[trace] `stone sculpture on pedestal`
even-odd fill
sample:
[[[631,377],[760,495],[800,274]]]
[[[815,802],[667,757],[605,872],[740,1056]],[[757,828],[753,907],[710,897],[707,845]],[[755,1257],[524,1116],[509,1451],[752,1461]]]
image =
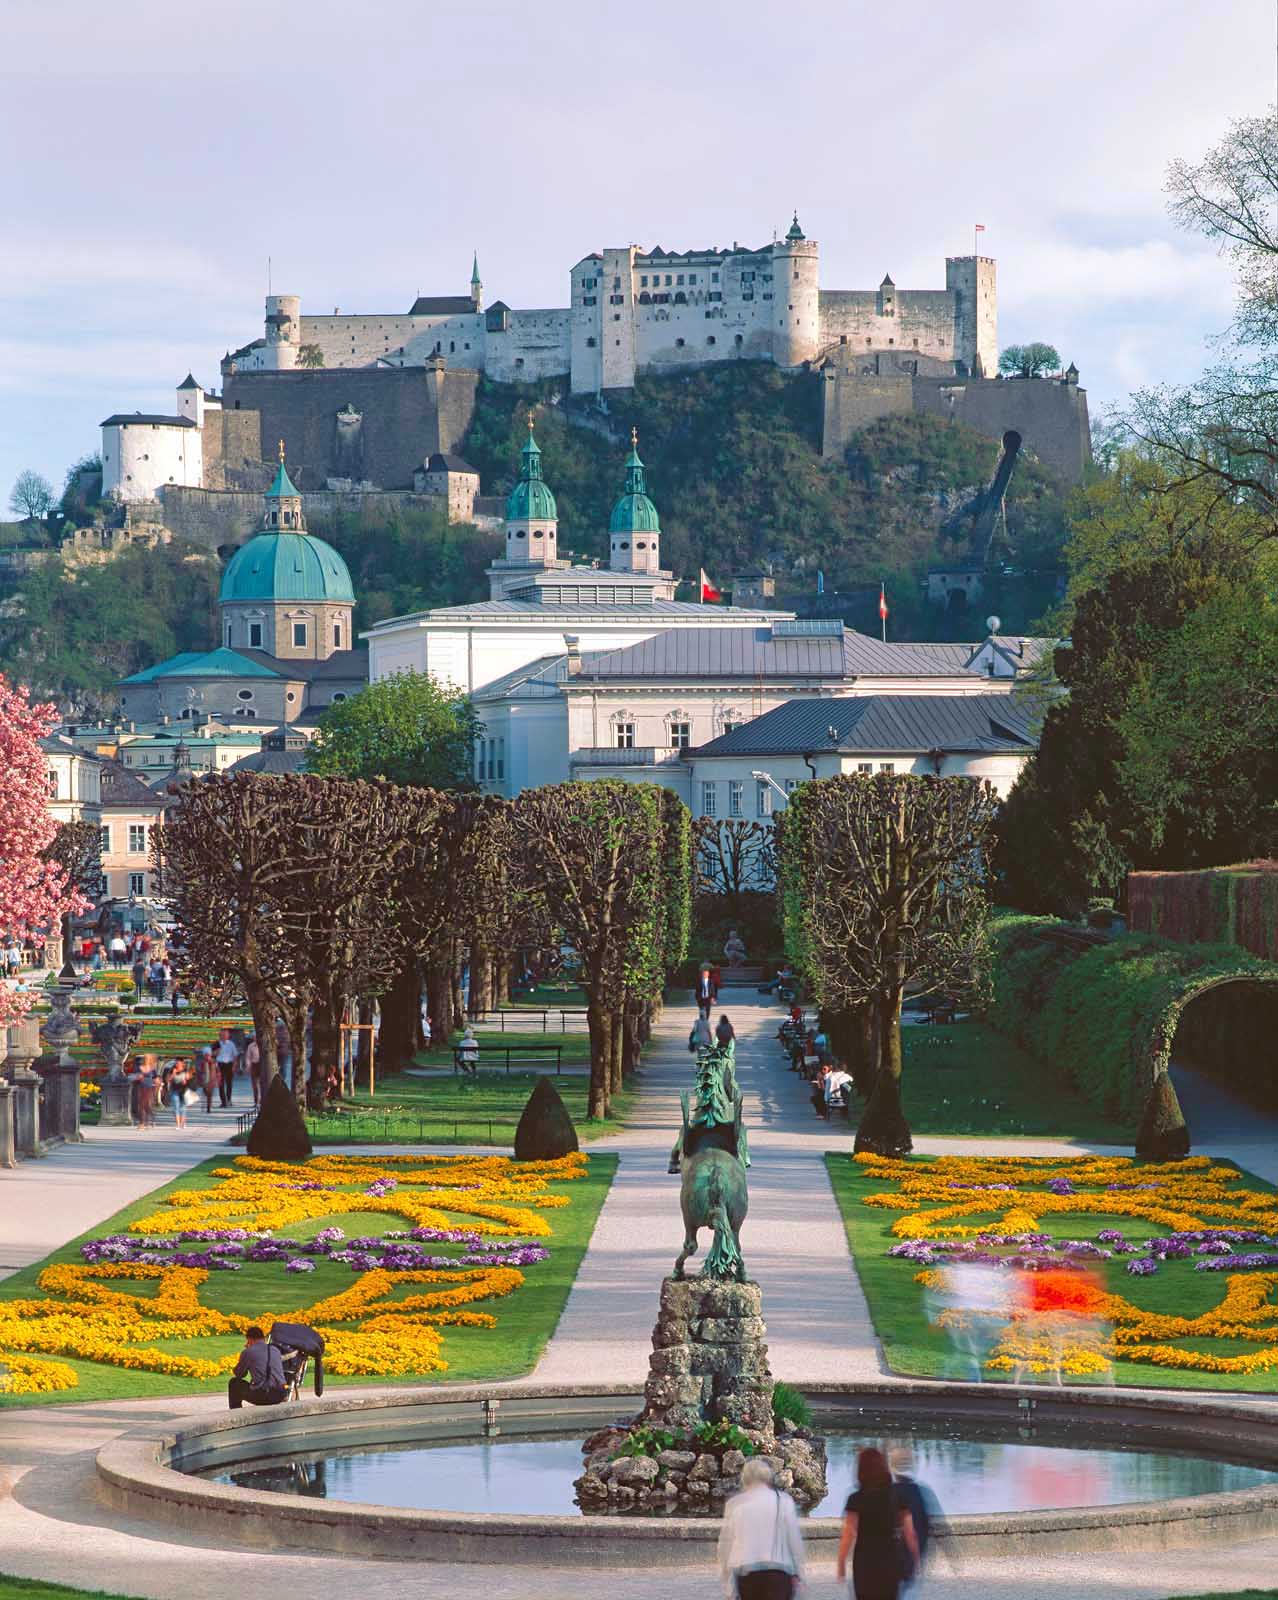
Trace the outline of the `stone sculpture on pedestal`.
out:
[[[131,1086],[123,1071],[123,1062],[141,1037],[144,1024],[126,1021],[117,1016],[98,1023],[90,1023],[89,1030],[93,1042],[97,1047],[108,1070],[107,1077],[101,1085],[100,1125],[127,1125],[131,1123]]]
[[[575,1485],[579,1502],[586,1511],[719,1512],[725,1497],[739,1488],[741,1471],[748,1456],[760,1455],[772,1465],[777,1486],[806,1510],[826,1495],[826,1446],[807,1429],[775,1420],[760,1287],[746,1279],[739,1234],[747,1212],[746,1144],[731,1044],[699,1053],[694,1103],[683,1097],[683,1127],[672,1164],[680,1166],[685,1241],[672,1275],[663,1280],[643,1411],[630,1423],[600,1430],[584,1441],[585,1470]],[[701,1276],[685,1280],[682,1270],[703,1225],[715,1231]]]

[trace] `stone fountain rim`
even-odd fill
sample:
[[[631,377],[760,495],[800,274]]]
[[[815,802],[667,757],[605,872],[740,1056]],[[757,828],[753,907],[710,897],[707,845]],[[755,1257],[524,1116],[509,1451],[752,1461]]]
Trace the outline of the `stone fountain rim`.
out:
[[[349,1417],[352,1430],[370,1415],[493,1401],[642,1399],[637,1385],[532,1385],[466,1387],[303,1402],[274,1412],[252,1411],[195,1419],[157,1437],[153,1429],[125,1435],[100,1447],[95,1462],[100,1490],[109,1503],[132,1514],[189,1526],[194,1512],[203,1531],[267,1549],[297,1546],[334,1553],[487,1562],[581,1563],[685,1561],[692,1545],[709,1560],[721,1525],[718,1517],[497,1514],[442,1512],[327,1500],[214,1484],[179,1471],[171,1463],[199,1441],[241,1432],[258,1435],[261,1455],[279,1454],[305,1440],[308,1423]],[[1278,1406],[1178,1399],[1123,1391],[881,1381],[857,1384],[797,1383],[823,1413],[927,1403],[982,1417],[1018,1415],[1022,1399],[1032,1401],[1040,1417],[1085,1414],[1106,1418],[1110,1426],[1183,1433],[1185,1445],[1201,1456],[1244,1437],[1278,1455]],[[1103,1507],[952,1517],[938,1526],[940,1537],[999,1540],[1000,1546],[1044,1554],[1093,1549],[1135,1550],[1193,1545],[1278,1531],[1278,1483],[1225,1493]],[[839,1536],[840,1518],[806,1518],[804,1538],[820,1552]],[[572,1408],[565,1406],[565,1424],[573,1425]]]

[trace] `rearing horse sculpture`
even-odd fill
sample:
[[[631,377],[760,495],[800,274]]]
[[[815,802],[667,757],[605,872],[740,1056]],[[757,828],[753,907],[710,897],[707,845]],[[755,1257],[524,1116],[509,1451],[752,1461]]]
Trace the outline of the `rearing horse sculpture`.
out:
[[[698,1052],[695,1098],[690,1106],[688,1093],[681,1094],[683,1125],[672,1158],[672,1166],[681,1168],[681,1207],[686,1239],[674,1266],[673,1277],[681,1280],[686,1259],[697,1251],[699,1228],[712,1227],[714,1235],[701,1276],[744,1282],[746,1275],[738,1237],[749,1207],[745,1171],[749,1163],[748,1143],[742,1117],[742,1096],[735,1078],[734,1048],[732,1042]]]

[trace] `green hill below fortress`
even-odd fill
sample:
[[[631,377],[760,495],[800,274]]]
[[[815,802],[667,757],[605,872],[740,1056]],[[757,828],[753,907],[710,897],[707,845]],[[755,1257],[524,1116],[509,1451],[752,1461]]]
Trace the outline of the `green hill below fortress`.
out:
[[[478,468],[485,493],[504,492],[511,485],[530,405],[535,409],[545,475],[555,492],[560,516],[559,546],[587,557],[605,558],[608,515],[621,486],[621,462],[632,426],[637,428],[649,486],[662,520],[662,566],[694,578],[700,566],[719,582],[772,564],[779,605],[814,592],[819,569],[828,591],[875,587],[855,625],[877,628],[877,583],[888,584],[894,637],[972,637],[973,618],[948,616],[922,598],[927,569],[968,558],[970,521],[949,537],[944,524],[990,481],[1000,446],[962,426],[921,415],[885,418],[858,433],[842,458],[822,458],[820,378],[814,374],[786,374],[764,364],[739,365],[673,377],[641,378],[632,392],[611,398],[611,438],[573,418],[557,390],[482,383],[463,454]],[[1066,485],[1023,452],[1014,471],[997,531],[996,558],[1021,576],[987,573],[977,621],[995,608],[1009,631],[1024,631],[1052,602],[1065,532]]]

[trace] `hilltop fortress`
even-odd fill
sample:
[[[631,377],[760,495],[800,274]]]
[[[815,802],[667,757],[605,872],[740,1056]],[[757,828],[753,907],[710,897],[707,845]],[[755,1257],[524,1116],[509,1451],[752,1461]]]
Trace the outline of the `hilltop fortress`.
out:
[[[308,496],[396,496],[438,492],[439,460],[460,453],[473,416],[479,377],[500,383],[558,380],[566,385],[565,415],[606,432],[608,411],[642,375],[670,375],[728,362],[769,362],[786,371],[817,371],[822,381],[824,455],[840,456],[857,430],[886,415],[922,413],[961,421],[996,441],[1013,430],[1029,450],[1069,481],[1077,480],[1090,456],[1086,397],[1074,368],[1055,379],[999,379],[996,263],[987,256],[946,257],[943,288],[899,289],[888,274],[875,290],[823,289],[817,241],[805,236],[797,216],[785,236],[766,245],[675,251],[628,246],[588,254],[570,269],[567,307],[517,310],[500,300],[487,305],[476,259],[466,295],[417,297],[404,313],[309,315],[295,294],[269,294],[263,335],[222,358],[222,395],[207,393],[188,377],[173,417],[117,413],[103,424],[104,489],[124,500],[160,499],[172,530],[206,544],[234,543],[251,531],[281,438]]]
[[[805,236],[796,217],[785,238],[757,248],[642,251],[634,246],[591,253],[570,271],[570,305],[562,309],[513,310],[500,300],[485,309],[477,259],[466,296],[419,297],[404,315],[308,315],[295,295],[268,296],[265,336],[226,358],[223,374],[294,370],[310,361],[330,368],[424,366],[431,357],[445,357],[450,368],[486,373],[494,381],[514,382],[567,377],[574,395],[630,388],[641,373],[666,374],[733,360],[767,360],[787,370],[818,363],[840,349],[896,350],[964,376],[992,376],[998,365],[995,261],[985,257],[947,258],[944,290],[897,290],[889,275],[875,291],[821,289],[818,242]]]

